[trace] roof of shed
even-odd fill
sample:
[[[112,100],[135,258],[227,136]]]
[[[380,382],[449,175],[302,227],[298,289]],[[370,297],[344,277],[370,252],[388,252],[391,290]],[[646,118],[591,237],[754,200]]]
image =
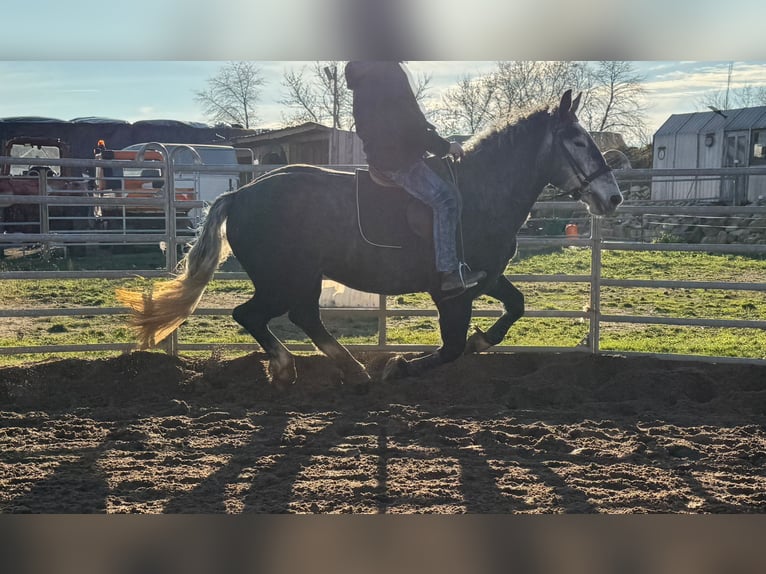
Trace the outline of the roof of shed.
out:
[[[673,114],[662,124],[654,136],[664,136],[681,134],[702,133],[721,130],[727,131],[745,129],[753,129],[766,128],[766,105],[754,107],[730,110],[726,110],[720,113],[713,111],[697,112],[685,114]]]
[[[729,117],[725,129],[729,130],[761,128],[766,128],[766,106],[758,106],[760,107],[747,108],[739,110],[735,110],[736,114],[730,115],[726,112]]]
[[[269,142],[294,136],[314,132],[324,132],[334,129],[314,122],[307,122],[300,125],[266,131],[254,134],[247,134],[231,139],[237,143],[244,144],[248,143],[253,144],[263,142]]]

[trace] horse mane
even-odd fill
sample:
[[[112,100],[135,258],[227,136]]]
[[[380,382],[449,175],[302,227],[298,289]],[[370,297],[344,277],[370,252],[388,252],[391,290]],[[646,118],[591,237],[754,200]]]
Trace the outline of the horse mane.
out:
[[[506,118],[504,122],[498,123],[470,138],[465,145],[465,153],[473,153],[483,149],[507,146],[513,146],[517,139],[526,137],[532,132],[541,128],[555,111],[551,111],[547,106],[536,109],[524,115],[510,116]]]
[[[542,189],[539,161],[539,146],[548,129],[554,111],[546,107],[536,109],[517,119],[509,119],[504,125],[495,127],[469,140],[465,147],[465,156],[460,168],[461,192],[465,200],[466,211],[479,211],[490,226],[495,225],[487,219],[500,218],[505,229],[515,229],[522,224],[536,198]],[[510,220],[509,213],[497,206],[512,206]]]
[[[494,127],[470,140],[465,147],[465,159],[462,171],[473,180],[473,187],[477,195],[484,196],[488,199],[512,184],[515,189],[535,187],[532,180],[536,175],[536,169],[529,169],[537,166],[539,146],[550,122],[552,112],[546,107],[537,109],[518,119],[509,119],[504,125]],[[517,191],[513,194],[514,198],[521,199],[522,194]],[[476,201],[482,201],[477,196]]]

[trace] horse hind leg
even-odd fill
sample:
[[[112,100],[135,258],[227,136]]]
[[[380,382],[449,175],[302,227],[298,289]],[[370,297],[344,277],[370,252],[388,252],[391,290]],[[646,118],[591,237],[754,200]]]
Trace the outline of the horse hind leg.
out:
[[[267,323],[275,317],[283,314],[287,309],[274,304],[268,305],[263,303],[257,295],[247,302],[235,308],[232,314],[233,318],[253,336],[269,357],[269,373],[272,384],[283,391],[296,381],[296,373],[294,357],[288,350],[270,330]]]
[[[288,314],[289,319],[306,333],[321,352],[330,358],[340,370],[343,382],[353,388],[358,392],[365,392],[369,389],[370,377],[364,366],[353,357],[346,348],[341,345],[327,330],[321,319],[317,295],[309,300],[305,300],[291,308]]]

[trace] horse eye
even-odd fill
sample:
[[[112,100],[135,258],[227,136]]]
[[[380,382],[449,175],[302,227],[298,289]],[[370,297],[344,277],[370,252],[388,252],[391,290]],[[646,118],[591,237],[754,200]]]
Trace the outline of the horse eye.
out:
[[[575,141],[573,142],[576,147],[584,148],[587,147],[585,142],[581,141]]]

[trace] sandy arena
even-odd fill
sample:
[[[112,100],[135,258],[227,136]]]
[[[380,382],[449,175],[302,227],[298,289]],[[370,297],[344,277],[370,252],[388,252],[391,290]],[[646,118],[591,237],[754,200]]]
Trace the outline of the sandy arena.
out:
[[[289,393],[279,393],[267,384],[265,356],[258,353],[232,360],[187,360],[156,353],[137,353],[104,360],[68,359],[0,369],[0,511],[7,513],[741,513],[766,512],[766,367],[570,354],[489,354],[465,357],[422,378],[374,384],[367,395],[356,395],[340,385],[329,361],[317,355],[297,358],[299,381]],[[379,374],[389,354],[358,354],[372,374]]]

